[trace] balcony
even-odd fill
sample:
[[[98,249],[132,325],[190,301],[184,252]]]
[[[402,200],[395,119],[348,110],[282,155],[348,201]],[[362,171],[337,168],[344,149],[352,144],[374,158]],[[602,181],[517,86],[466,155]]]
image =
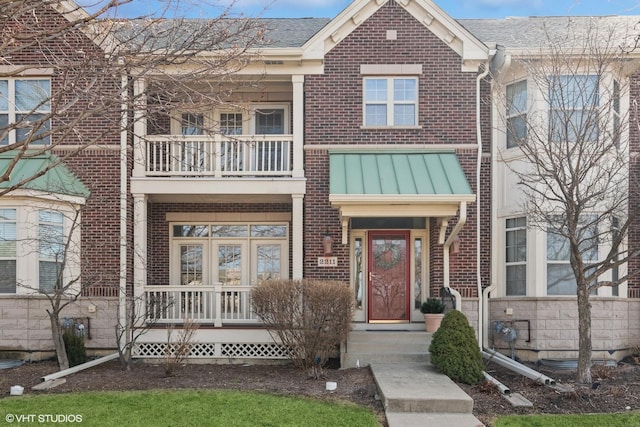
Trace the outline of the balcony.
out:
[[[191,286],[145,286],[144,291],[146,314],[145,322],[156,324],[182,324],[186,319],[199,324],[212,324],[217,327],[221,327],[225,325],[257,325],[261,323],[251,308],[250,296],[251,286],[233,286],[217,284],[212,286],[201,285]]]
[[[292,177],[292,157],[293,135],[244,135],[226,136],[220,135],[200,136],[160,135],[146,137],[145,160],[146,158],[145,177],[193,177],[238,178],[246,176],[251,177]]]

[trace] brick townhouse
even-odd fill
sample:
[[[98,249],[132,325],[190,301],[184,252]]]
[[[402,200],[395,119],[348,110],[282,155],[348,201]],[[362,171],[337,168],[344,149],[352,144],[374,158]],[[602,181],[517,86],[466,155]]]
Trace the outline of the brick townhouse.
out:
[[[153,97],[135,113],[141,118],[127,135],[105,133],[105,143],[89,149],[64,165],[64,172],[78,179],[70,190],[87,209],[82,218],[82,267],[102,271],[100,286],[82,296],[68,315],[91,319],[92,335],[86,346],[97,351],[114,349],[113,327],[124,287],[145,302],[146,317],[157,325],[138,341],[138,357],[162,357],[168,336],[164,325],[181,324],[187,317],[201,323],[192,357],[237,360],[285,357],[250,308],[250,288],[262,280],[277,278],[339,279],[352,287],[355,309],[353,330],[370,334],[424,330],[420,303],[432,295],[465,312],[483,344],[511,351],[528,360],[577,357],[577,316],[575,284],[565,280],[557,287],[547,272],[569,266],[560,259],[550,269],[544,233],[526,227],[526,213],[519,211],[516,181],[506,163],[514,152],[507,140],[503,94],[516,92],[534,101],[537,89],[520,61],[543,44],[545,31],[560,34],[570,18],[518,18],[499,20],[455,20],[429,0],[356,0],[333,19],[262,19],[270,43],[259,49],[260,59],[237,72],[237,78],[261,83],[238,89],[220,85],[231,94],[225,107],[191,111],[185,102],[163,115],[151,116]],[[594,357],[620,360],[640,338],[640,283],[634,278],[615,288],[605,286],[592,296]],[[0,301],[4,326],[0,333],[0,351],[46,352],[51,350],[42,297],[28,295],[4,281]],[[13,192],[1,197],[3,221],[20,229],[21,209],[37,209],[38,201]],[[614,77],[628,89],[619,93],[620,115],[626,117],[638,94],[637,65],[630,65],[626,74]],[[584,18],[602,27],[633,28],[637,17]],[[17,278],[29,269],[17,252],[1,258],[5,269],[14,265]],[[511,325],[518,333],[510,343],[494,336],[496,322]],[[515,239],[525,257],[507,259],[506,243]],[[630,125],[624,135],[633,153],[638,150],[637,129]],[[158,87],[147,78],[136,81],[135,96]],[[126,194],[126,224],[121,224],[121,194]],[[43,72],[38,78],[56,84],[57,75]],[[629,64],[638,64],[637,52],[628,53]],[[158,307],[158,301],[173,300],[171,307]],[[98,121],[89,125],[87,131],[102,129]],[[38,57],[24,59],[32,66]],[[343,356],[345,367],[354,361]],[[130,243],[122,250],[120,239]]]

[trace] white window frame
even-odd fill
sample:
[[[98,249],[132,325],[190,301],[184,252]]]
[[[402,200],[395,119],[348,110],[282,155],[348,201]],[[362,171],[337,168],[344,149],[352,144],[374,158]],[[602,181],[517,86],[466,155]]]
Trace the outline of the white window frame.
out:
[[[549,141],[554,142],[559,142],[564,140],[560,137],[566,136],[567,138],[571,135],[557,135],[554,131],[553,119],[554,114],[558,114],[562,120],[560,120],[560,124],[567,122],[565,119],[570,112],[574,113],[578,118],[578,114],[591,109],[597,109],[600,104],[601,98],[601,91],[600,84],[602,83],[596,75],[586,73],[584,74],[560,74],[553,76],[549,76],[549,87],[546,88],[549,103],[548,110]],[[569,98],[570,93],[564,88],[570,84],[575,84],[577,78],[586,79],[576,85],[580,88],[587,84],[587,79],[595,79],[595,105],[589,105],[584,103],[585,91],[580,90],[578,95]],[[554,95],[553,88],[559,85],[563,87],[561,94],[560,105],[554,105],[554,100],[559,95]],[[599,123],[595,123],[594,135],[597,139],[600,132]],[[565,78],[568,82],[562,83]],[[575,142],[573,139],[567,142]],[[594,116],[589,119],[593,120]],[[590,102],[590,99],[585,100]],[[580,125],[579,129],[583,128]]]
[[[47,77],[22,77],[18,78],[0,78],[0,82],[7,82],[6,93],[2,93],[2,86],[0,83],[0,117],[7,115],[7,125],[17,123],[17,115],[39,115],[50,116],[51,112],[50,107],[51,99],[51,79]],[[17,106],[16,82],[41,81],[48,83],[48,92],[47,97],[40,102],[36,107],[30,110],[20,110]],[[12,129],[5,140],[0,139],[0,145],[11,145],[17,143],[17,129]],[[46,145],[50,144],[51,138],[49,135],[44,138],[31,140],[32,144]],[[40,129],[49,132],[51,128],[51,119],[49,118],[47,124],[43,124]],[[6,109],[1,107],[6,100]],[[4,126],[0,120],[0,129]]]
[[[39,212],[43,210],[62,213],[63,219],[63,241],[65,245],[69,241],[69,250],[67,250],[63,280],[65,285],[72,279],[80,277],[80,280],[69,287],[67,294],[71,295],[79,293],[82,285],[81,270],[81,237],[80,226],[72,224],[76,209],[64,202],[46,201],[31,198],[16,200],[7,196],[6,200],[0,200],[0,209],[16,209],[16,276],[17,284],[15,293],[0,293],[0,297],[16,295],[39,295],[39,268],[33,268],[39,265],[40,260],[39,247]],[[73,233],[71,238],[67,240],[69,231]],[[78,216],[77,221],[81,222],[81,216]]]
[[[505,110],[505,136],[506,138],[505,145],[506,149],[517,148],[519,143],[525,141],[527,137],[527,125],[528,103],[528,83],[526,79],[515,81],[506,85],[505,90],[506,103]],[[512,131],[511,122],[519,119],[523,121],[524,130],[523,141],[519,141],[516,135]],[[524,100],[521,99],[522,93],[518,92],[512,96],[509,91],[518,89],[522,86],[524,86]],[[519,101],[523,101],[522,111],[518,106]],[[515,140],[512,143],[510,136]]]
[[[503,219],[505,229],[504,237],[505,239],[504,250],[505,259],[504,257],[505,296],[527,296],[527,284],[528,268],[527,264],[528,252],[528,244],[526,220],[526,216],[516,216]],[[517,233],[520,232],[524,232],[525,239],[524,242],[524,260],[509,261],[508,252],[509,249],[508,244],[509,239],[508,237],[509,233]],[[525,271],[524,274],[525,282],[523,294],[509,294],[508,271],[510,267],[520,267],[524,266]],[[510,228],[507,222],[511,220],[523,220],[525,221],[524,225],[517,224]]]
[[[362,122],[364,128],[419,128],[419,78],[415,76],[401,75],[396,76],[371,76],[363,77],[362,88]],[[415,99],[410,101],[404,100],[396,100],[394,94],[394,82],[397,80],[411,80],[415,82]],[[414,105],[414,113],[413,124],[409,124],[395,125],[394,107],[398,105]],[[386,82],[386,100],[380,101],[367,99],[367,82],[377,80]],[[386,106],[386,122],[384,125],[372,124],[368,124],[367,117],[367,105],[382,105]]]
[[[250,118],[249,123],[249,134],[255,135],[256,125],[256,113],[261,110],[279,109],[283,110],[284,117],[283,128],[283,135],[291,134],[290,104],[286,103],[256,103],[251,106]]]
[[[241,244],[243,249],[242,270],[242,286],[254,285],[256,283],[255,276],[256,267],[254,264],[256,260],[254,250],[255,242],[281,245],[282,278],[287,279],[289,275],[289,248],[290,228],[288,222],[276,221],[263,221],[259,222],[249,221],[234,222],[224,221],[173,221],[169,223],[170,257],[170,284],[181,285],[180,272],[180,246],[203,244],[203,285],[212,285],[218,282],[219,271],[216,266],[218,254],[216,249],[219,244]],[[200,225],[209,227],[209,231],[206,237],[173,237],[173,227],[179,225]],[[221,237],[211,237],[211,225],[247,226],[248,236],[236,237],[227,236]],[[250,237],[251,226],[257,225],[283,226],[287,229],[284,237]]]
[[[17,282],[18,278],[17,273],[17,260],[18,258],[17,253],[18,237],[17,233],[18,221],[18,213],[17,208],[13,207],[0,207],[0,209],[8,211],[12,211],[14,215],[12,219],[6,219],[0,218],[0,227],[4,228],[6,226],[10,227],[14,229],[14,236],[13,240],[7,239],[0,243],[6,244],[9,242],[13,242],[13,250],[11,254],[2,255],[0,252],[0,261],[13,261],[14,265],[14,272],[16,283],[14,286],[16,286],[16,290],[12,292],[4,292],[0,293],[0,295],[5,294],[13,294],[17,292]],[[11,286],[9,282],[9,287]]]

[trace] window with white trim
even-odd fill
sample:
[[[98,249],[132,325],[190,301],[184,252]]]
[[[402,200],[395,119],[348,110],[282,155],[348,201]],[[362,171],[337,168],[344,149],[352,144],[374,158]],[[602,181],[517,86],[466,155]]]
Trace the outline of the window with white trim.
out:
[[[17,280],[16,273],[16,263],[17,255],[16,251],[17,229],[17,209],[0,209],[0,293],[16,293],[16,284]]]
[[[576,280],[570,262],[570,247],[568,238],[552,224],[550,224],[546,234],[547,242],[547,295],[576,295]],[[599,249],[597,224],[592,216],[586,216],[582,222],[585,225],[580,227],[579,233],[580,249],[583,259],[587,265],[591,262],[597,262]]]
[[[599,118],[598,106],[599,102],[598,76],[592,75],[560,75],[549,77],[549,83],[548,94],[550,107],[549,122],[549,132],[550,140],[554,142],[567,141],[571,142],[582,141],[594,141],[598,138]]]
[[[288,278],[288,225],[284,223],[231,223],[185,224],[172,224],[173,265],[175,269],[171,277],[181,285],[209,285],[216,283],[232,286],[244,286],[253,285],[265,280]]]
[[[527,81],[523,80],[512,84],[507,85],[506,90],[506,137],[507,135],[506,144],[507,148],[511,148],[516,147],[526,140],[527,134]]]
[[[38,211],[39,222],[38,235],[39,273],[39,288],[41,292],[51,292],[55,290],[57,285],[61,288],[67,285],[62,280],[61,271],[64,265],[65,248],[64,239],[64,231],[63,226],[64,220],[63,213],[43,210]]]
[[[365,77],[364,82],[364,126],[377,127],[409,127],[418,125],[418,77],[389,77],[385,78],[375,77]]]
[[[49,79],[37,79],[0,79],[0,145],[28,142],[39,144],[47,144],[51,141],[48,135],[50,129],[50,108],[51,84]],[[39,138],[43,134],[48,134]]]
[[[521,296],[526,295],[527,252],[526,217],[518,217],[506,219],[505,230],[505,247],[506,251],[505,255],[506,277],[506,296]]]

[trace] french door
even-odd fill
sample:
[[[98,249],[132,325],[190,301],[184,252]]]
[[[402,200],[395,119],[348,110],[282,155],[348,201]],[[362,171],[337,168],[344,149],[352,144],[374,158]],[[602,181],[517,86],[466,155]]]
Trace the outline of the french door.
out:
[[[369,231],[368,236],[368,314],[369,322],[391,323],[396,322],[409,322],[411,313],[410,306],[410,245],[410,232],[403,230],[393,231]]]

